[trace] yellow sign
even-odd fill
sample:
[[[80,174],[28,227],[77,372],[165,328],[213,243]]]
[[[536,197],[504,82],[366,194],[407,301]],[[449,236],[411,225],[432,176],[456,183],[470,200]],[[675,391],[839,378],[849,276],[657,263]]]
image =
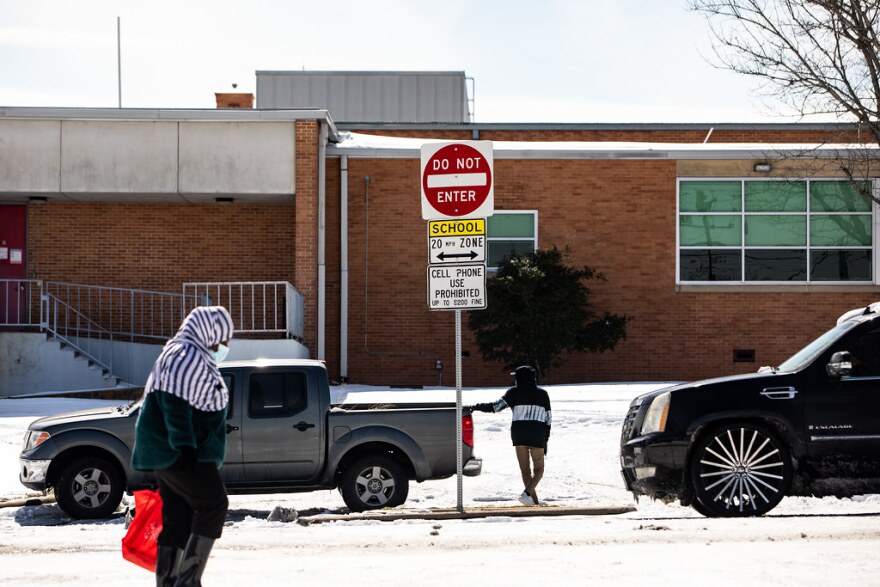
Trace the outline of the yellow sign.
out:
[[[466,236],[477,236],[486,234],[486,222],[484,218],[476,218],[478,219],[448,220],[429,221],[428,225],[429,233],[429,237]]]

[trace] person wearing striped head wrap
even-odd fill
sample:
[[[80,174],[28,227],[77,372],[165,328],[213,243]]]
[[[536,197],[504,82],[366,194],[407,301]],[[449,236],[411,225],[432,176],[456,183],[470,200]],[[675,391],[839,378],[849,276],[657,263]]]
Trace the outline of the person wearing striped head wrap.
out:
[[[519,366],[511,375],[515,376],[516,385],[508,390],[503,397],[493,403],[486,403],[469,406],[470,411],[497,412],[509,407],[512,409],[511,439],[514,446],[525,489],[517,499],[525,505],[539,505],[536,488],[543,476],[545,459],[552,423],[552,413],[548,392],[536,385],[536,372],[530,365]]]
[[[227,355],[229,341],[233,335],[233,321],[225,308],[218,306],[202,306],[194,309],[186,316],[175,336],[166,343],[155,363],[146,382],[143,401],[137,421],[134,447],[131,462],[133,469],[154,471],[163,505],[163,528],[158,538],[158,556],[156,566],[156,584],[168,587],[198,586],[214,541],[220,537],[228,506],[226,490],[218,470],[226,456],[226,413],[228,392],[217,365]]]

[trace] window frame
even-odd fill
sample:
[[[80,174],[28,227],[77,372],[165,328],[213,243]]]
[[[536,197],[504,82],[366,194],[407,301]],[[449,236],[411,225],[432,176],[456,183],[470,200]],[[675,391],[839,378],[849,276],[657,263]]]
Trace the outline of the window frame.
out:
[[[776,177],[770,178],[750,176],[746,177],[676,177],[676,226],[675,273],[676,285],[703,287],[720,287],[743,286],[749,287],[772,286],[802,287],[809,286],[867,286],[880,284],[880,259],[877,254],[880,249],[880,207],[872,200],[868,211],[812,211],[811,186],[812,182],[848,182],[844,177]],[[812,246],[810,233],[812,217],[821,215],[868,215],[872,241],[870,246]],[[746,251],[751,250],[763,250],[767,249],[806,251],[806,279],[797,281],[781,280],[746,280]],[[681,279],[681,255],[684,250],[708,249],[740,252],[740,280],[690,281]],[[811,262],[813,252],[823,250],[866,250],[871,253],[871,280],[850,280],[846,281],[816,280],[811,278]],[[745,182],[804,182],[806,186],[806,205],[804,211],[789,211],[775,212],[746,210],[745,193]],[[801,216],[806,218],[806,241],[805,245],[771,246],[746,244],[746,219],[751,216]],[[740,210],[735,212],[726,211],[714,212],[683,212],[681,208],[681,186],[687,182],[738,182],[740,186]],[[740,220],[740,244],[733,246],[711,245],[704,246],[690,245],[683,247],[681,243],[681,228],[682,216],[738,216]],[[866,178],[871,184],[872,192],[876,198],[880,192],[880,179]]]
[[[487,272],[493,273],[498,271],[498,265],[489,265],[489,242],[493,240],[502,241],[532,242],[532,253],[538,249],[538,210],[500,210],[496,209],[493,214],[520,215],[532,215],[533,223],[533,237],[497,237],[493,239],[489,234],[489,220],[487,217],[486,240],[486,258]]]

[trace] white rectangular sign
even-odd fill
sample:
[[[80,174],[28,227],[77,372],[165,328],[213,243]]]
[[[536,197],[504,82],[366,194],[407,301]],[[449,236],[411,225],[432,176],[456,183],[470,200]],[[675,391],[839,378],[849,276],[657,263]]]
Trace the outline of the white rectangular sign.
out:
[[[486,268],[484,264],[460,264],[458,265],[436,265],[428,267],[428,304],[430,310],[459,310],[486,309]]]
[[[482,218],[476,219],[430,221],[428,225],[429,245],[429,264],[474,263],[485,263],[486,239],[486,221]]]

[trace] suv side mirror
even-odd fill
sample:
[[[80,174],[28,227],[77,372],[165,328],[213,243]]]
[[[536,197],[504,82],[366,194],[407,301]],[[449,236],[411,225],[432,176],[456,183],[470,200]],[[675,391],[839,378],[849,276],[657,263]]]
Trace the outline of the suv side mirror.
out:
[[[847,351],[840,351],[834,353],[826,367],[826,372],[830,377],[837,378],[850,375],[852,370],[851,354]]]

